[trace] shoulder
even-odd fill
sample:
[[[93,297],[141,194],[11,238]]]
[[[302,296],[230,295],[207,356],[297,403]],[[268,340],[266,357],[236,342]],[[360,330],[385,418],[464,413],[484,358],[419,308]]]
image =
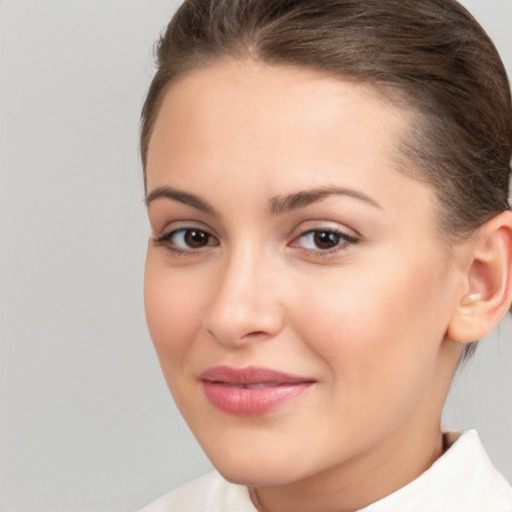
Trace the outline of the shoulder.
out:
[[[229,483],[216,472],[212,472],[189,482],[171,491],[138,512],[222,512],[228,510],[235,510],[239,512],[256,512],[245,487]]]

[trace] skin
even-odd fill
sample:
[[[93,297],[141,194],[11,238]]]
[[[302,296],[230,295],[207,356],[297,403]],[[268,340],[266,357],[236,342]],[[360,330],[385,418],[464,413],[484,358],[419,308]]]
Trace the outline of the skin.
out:
[[[271,66],[251,61],[228,61],[190,73],[167,90],[150,139],[147,167],[148,211],[152,232],[147,255],[145,294],[147,320],[166,381],[182,414],[212,462],[228,480],[250,486],[254,503],[267,511],[346,511],[359,509],[395,491],[425,471],[442,452],[440,414],[463,345],[448,338],[449,325],[467,284],[467,251],[441,243],[435,222],[436,198],[432,188],[399,172],[398,140],[414,114],[400,109],[366,87],[305,69]],[[242,417],[221,412],[207,400],[198,374],[215,365],[261,366],[314,379],[316,383],[304,394],[260,417]],[[286,210],[283,198],[296,192],[333,188],[351,191],[322,196],[306,205]],[[316,247],[311,230],[341,232],[349,238],[330,249]],[[207,244],[193,249],[185,243],[182,229],[202,230]],[[164,198],[162,187],[190,194]],[[171,232],[177,233],[165,241],[154,241]],[[214,211],[203,211],[204,202]]]

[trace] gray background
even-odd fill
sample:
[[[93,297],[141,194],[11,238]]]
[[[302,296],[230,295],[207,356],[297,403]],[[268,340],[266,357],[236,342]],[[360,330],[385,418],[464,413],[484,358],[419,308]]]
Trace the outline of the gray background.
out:
[[[152,43],[178,3],[167,0],[4,0],[0,2],[0,337],[0,511],[5,512],[110,512],[134,510],[173,487],[211,468],[184,424],[169,397],[145,327],[142,298],[142,271],[148,230],[142,201],[143,193],[137,149],[138,118],[144,92],[152,73]],[[446,424],[453,428],[477,427],[496,465],[512,480],[512,325],[508,319],[497,333],[485,342],[454,384],[446,414]],[[512,2],[508,0],[467,0],[467,4],[493,37],[512,70]]]

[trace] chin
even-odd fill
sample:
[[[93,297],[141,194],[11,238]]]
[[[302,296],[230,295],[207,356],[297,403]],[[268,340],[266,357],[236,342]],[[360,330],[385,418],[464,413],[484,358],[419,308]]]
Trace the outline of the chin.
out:
[[[274,467],[270,468],[268,466],[247,468],[247,467],[238,469],[233,467],[227,467],[223,464],[215,467],[221,475],[228,481],[234,484],[250,487],[265,487],[280,486],[290,484],[300,479],[285,469],[279,469]]]
[[[244,450],[245,454],[234,450],[228,453],[217,453],[213,455],[207,453],[218,472],[227,480],[235,484],[251,487],[287,485],[306,477],[307,471],[298,465],[296,458],[278,450],[266,450],[262,453],[261,449],[256,453],[247,453],[249,450]]]

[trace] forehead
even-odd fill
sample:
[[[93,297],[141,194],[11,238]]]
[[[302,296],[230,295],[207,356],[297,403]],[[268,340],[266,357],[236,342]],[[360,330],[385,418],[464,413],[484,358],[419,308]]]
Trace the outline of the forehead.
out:
[[[389,100],[374,87],[353,79],[344,79],[324,72],[303,67],[270,65],[252,60],[228,60],[190,72],[169,87],[164,95],[155,123],[148,150],[154,147],[155,137],[162,128],[167,130],[174,128],[183,134],[194,131],[194,137],[209,135],[211,140],[221,129],[243,127],[239,134],[240,138],[256,140],[264,135],[260,129],[265,123],[269,137],[279,141],[284,134],[289,141],[301,134],[314,138],[315,134],[323,135],[323,127],[337,125],[358,120],[354,127],[381,134],[379,138],[373,141],[374,146],[380,142],[392,142],[414,114],[401,102],[401,106]]]
[[[360,83],[331,76],[310,69],[286,66],[272,66],[252,61],[227,61],[189,73],[171,86],[164,96],[149,145],[147,167],[148,191],[172,181],[173,186],[186,189],[202,182],[224,180],[240,192],[263,186],[271,194],[280,194],[284,188],[313,187],[336,185],[356,185],[377,189],[384,184],[388,190],[392,182],[399,187],[411,180],[397,172],[403,157],[398,149],[402,134],[406,133],[413,113],[390,102],[372,88]]]

